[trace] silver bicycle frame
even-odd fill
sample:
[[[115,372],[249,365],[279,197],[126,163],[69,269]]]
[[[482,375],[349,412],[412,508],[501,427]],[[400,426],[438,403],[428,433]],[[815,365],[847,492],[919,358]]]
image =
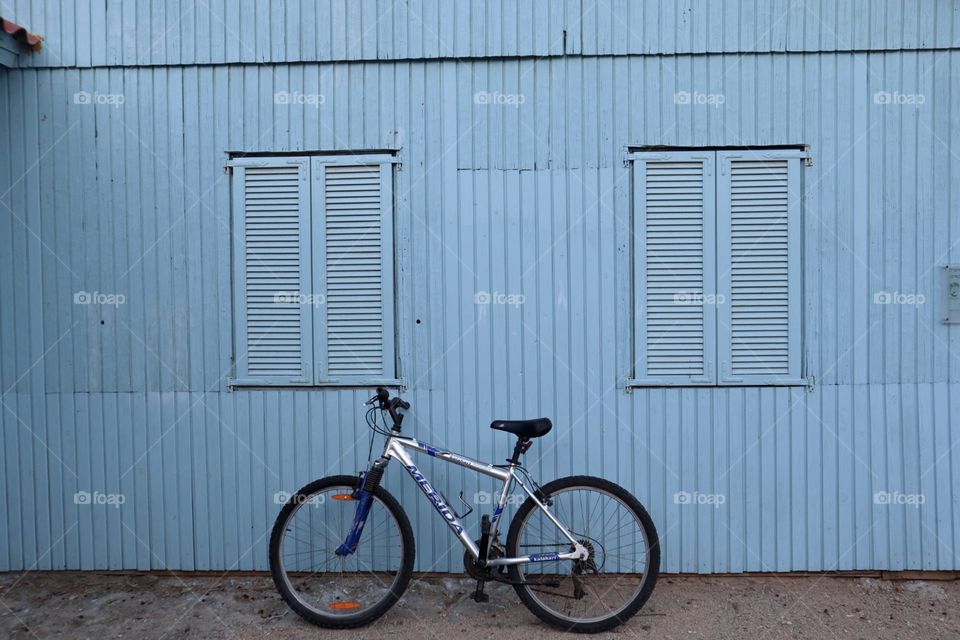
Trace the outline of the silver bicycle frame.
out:
[[[487,559],[486,566],[512,565],[548,561],[582,559],[588,557],[588,551],[547,508],[537,497],[532,489],[526,485],[516,471],[517,465],[494,466],[448,451],[436,448],[412,438],[394,435],[388,439],[382,456],[387,459],[395,458],[401,463],[433,505],[462,544],[475,560],[479,557],[479,548],[441,494],[433,486],[413,461],[407,450],[422,452],[441,460],[458,465],[502,481],[503,485],[495,510],[491,518],[491,539],[497,533],[499,521],[515,481],[536,505],[571,543],[573,551],[562,553],[540,553],[524,556]]]

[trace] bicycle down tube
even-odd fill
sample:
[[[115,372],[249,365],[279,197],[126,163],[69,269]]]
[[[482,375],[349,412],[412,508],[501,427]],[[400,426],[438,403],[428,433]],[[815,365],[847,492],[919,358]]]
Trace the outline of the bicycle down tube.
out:
[[[486,566],[509,565],[558,560],[579,559],[586,557],[586,550],[556,518],[516,473],[513,466],[498,466],[485,463],[448,451],[436,448],[412,438],[393,436],[387,442],[382,457],[388,459],[395,458],[401,463],[433,505],[462,544],[476,560],[479,556],[480,550],[445,499],[414,463],[407,449],[418,451],[502,481],[503,485],[491,521],[493,532],[497,531],[499,521],[509,496],[513,481],[518,484],[570,542],[575,550],[564,553],[541,553],[510,558],[492,558],[487,560]],[[352,530],[351,534],[359,538],[359,532]]]

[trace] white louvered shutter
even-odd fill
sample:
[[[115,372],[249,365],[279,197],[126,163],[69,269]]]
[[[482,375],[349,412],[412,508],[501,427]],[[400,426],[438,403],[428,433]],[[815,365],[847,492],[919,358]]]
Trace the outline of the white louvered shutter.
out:
[[[726,298],[719,317],[720,381],[728,383],[763,383],[794,382],[800,379],[800,181],[800,153],[791,151],[768,152],[722,151],[718,153],[718,246],[719,292]]]
[[[713,152],[638,153],[634,162],[635,329],[635,377],[640,383],[664,384],[715,383],[716,307],[712,303],[715,286],[715,195],[714,180],[715,156]]]
[[[270,158],[235,167],[233,189],[234,208],[234,265],[237,378],[242,381],[267,384],[310,382],[313,371],[311,352],[312,331],[311,309],[302,297],[311,293],[309,165],[305,160],[293,158]]]
[[[326,298],[317,339],[322,342],[323,356],[319,365],[321,378],[333,381],[385,378],[394,377],[393,298],[392,166],[388,161],[361,163],[348,157],[341,162],[318,162],[317,169],[322,187],[322,216],[317,223],[322,225],[323,248],[320,278]]]

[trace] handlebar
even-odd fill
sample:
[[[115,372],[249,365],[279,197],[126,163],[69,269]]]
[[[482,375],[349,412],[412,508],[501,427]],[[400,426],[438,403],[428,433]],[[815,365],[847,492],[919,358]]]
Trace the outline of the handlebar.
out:
[[[399,430],[404,415],[397,413],[397,409],[410,410],[411,404],[398,397],[391,398],[388,390],[383,387],[377,387],[375,395],[368,400],[365,404],[370,405],[375,403],[379,403],[379,409],[389,411],[394,423],[395,428]]]

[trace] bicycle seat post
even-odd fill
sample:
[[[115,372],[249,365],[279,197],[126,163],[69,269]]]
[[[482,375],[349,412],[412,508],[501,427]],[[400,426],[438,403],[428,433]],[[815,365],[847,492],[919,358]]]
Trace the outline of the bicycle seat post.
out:
[[[532,444],[532,440],[529,438],[518,437],[512,456],[507,461],[512,465],[520,465],[520,455],[526,452]]]

